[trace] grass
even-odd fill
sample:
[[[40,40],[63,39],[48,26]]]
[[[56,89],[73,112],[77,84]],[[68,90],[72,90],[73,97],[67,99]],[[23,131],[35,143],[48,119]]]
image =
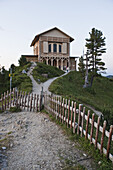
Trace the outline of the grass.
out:
[[[34,78],[38,83],[47,81],[48,79],[62,75],[64,72],[63,71],[58,69],[58,68],[44,64],[45,63],[37,63],[37,65],[34,69],[33,72],[33,76]],[[43,73],[44,74],[48,75],[46,76],[48,77],[44,77]]]
[[[13,113],[16,112],[21,112],[21,108],[19,107],[14,106],[16,107],[11,107],[9,111]]]
[[[83,88],[84,82],[84,80],[80,72],[72,71],[67,75],[63,77],[59,78],[52,83],[49,88],[50,91],[56,94],[61,95],[66,98],[70,99],[79,103],[87,104],[90,105],[96,109],[100,111],[104,114],[104,119],[106,119],[108,124],[113,124],[113,80],[100,76],[95,78],[93,84],[91,88]]]
[[[61,127],[64,133],[64,134],[68,136],[69,140],[71,140],[75,143],[75,147],[77,147],[81,150],[86,153],[88,157],[91,157],[94,162],[93,165],[95,167],[91,167],[97,170],[102,170],[106,169],[107,170],[111,170],[113,169],[113,165],[111,161],[106,159],[107,158],[103,155],[100,155],[99,150],[97,149],[95,149],[94,145],[90,144],[88,140],[85,140],[84,136],[82,139],[79,135],[75,134],[74,135],[72,131],[69,127],[68,129],[65,124],[63,124],[57,120],[56,119],[55,117],[44,110],[42,110],[42,112],[48,114],[51,120]],[[74,167],[72,163],[70,166],[70,162],[69,160],[65,160],[66,162],[66,167],[64,167],[64,170],[70,169],[75,170],[85,170],[85,167],[82,166],[78,164],[75,166]],[[100,164],[97,163],[101,162],[100,163]]]
[[[32,83],[31,79],[26,75],[28,74],[22,74],[22,70],[24,70],[28,71],[31,65],[31,63],[28,63],[28,64],[22,67],[23,66],[19,67],[21,66],[16,67],[13,79],[12,80],[12,85],[13,87],[17,87],[19,91],[30,92],[32,91]]]

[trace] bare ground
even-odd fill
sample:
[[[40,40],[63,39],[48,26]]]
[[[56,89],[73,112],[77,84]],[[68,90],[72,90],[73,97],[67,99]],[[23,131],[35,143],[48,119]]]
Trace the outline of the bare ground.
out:
[[[58,170],[71,166],[75,167],[79,164],[80,164],[87,168],[88,170],[95,169],[93,164],[93,160],[82,151],[78,149],[76,144],[69,140],[67,136],[65,136],[62,129],[57,125],[53,122],[50,121],[48,115],[41,113],[30,112],[24,111],[25,112],[14,113],[0,114],[0,137],[5,137],[5,135],[11,136],[12,140],[10,143],[9,149],[6,148],[6,151],[4,151],[3,155],[7,155],[7,159],[5,159],[1,164],[0,162],[1,169],[6,170],[41,170],[39,169],[48,170]]]

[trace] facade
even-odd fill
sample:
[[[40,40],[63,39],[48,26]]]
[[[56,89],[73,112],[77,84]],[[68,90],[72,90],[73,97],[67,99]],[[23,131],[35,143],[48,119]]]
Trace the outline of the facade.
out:
[[[43,62],[52,66],[54,66],[62,70],[66,70],[68,68],[72,69],[70,70],[75,70],[76,68],[76,64],[75,57],[70,57],[70,44],[74,39],[56,27],[37,35],[36,35],[31,44],[31,47],[33,47],[33,53],[34,53],[33,57],[31,56],[26,56],[27,61],[32,61]]]

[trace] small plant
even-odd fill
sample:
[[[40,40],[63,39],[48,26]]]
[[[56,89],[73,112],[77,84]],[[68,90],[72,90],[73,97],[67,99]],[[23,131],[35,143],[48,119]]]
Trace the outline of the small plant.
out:
[[[14,112],[21,112],[21,108],[18,106],[16,107],[11,107],[9,111],[13,113]]]

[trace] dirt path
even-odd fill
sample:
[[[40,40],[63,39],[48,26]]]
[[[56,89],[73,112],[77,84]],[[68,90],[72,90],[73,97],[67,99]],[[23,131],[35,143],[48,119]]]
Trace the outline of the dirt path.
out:
[[[78,144],[74,143],[69,140],[67,136],[65,136],[62,130],[59,126],[54,123],[50,121],[48,115],[38,112],[39,113],[32,112],[22,111],[24,112],[14,113],[6,113],[0,114],[0,139],[3,139],[7,137],[12,139],[9,145],[9,149],[3,149],[3,151],[0,151],[0,166],[1,170],[41,170],[39,169],[46,170],[59,170],[65,168],[70,169],[69,166],[77,166],[77,164],[83,165],[85,167],[89,170],[95,169],[93,164],[94,161],[88,156],[82,150],[78,149]],[[41,85],[40,86],[33,80],[33,92],[35,93],[39,93]],[[43,83],[43,87],[47,90],[49,85],[50,85],[53,80],[50,80],[44,84]],[[32,75],[31,78],[33,78]]]
[[[1,133],[6,134],[10,134],[8,135],[12,137],[13,141],[10,145],[10,149],[6,151],[7,155],[7,161],[4,166],[3,170],[41,170],[39,169],[48,170],[59,170],[70,165],[75,167],[78,163],[84,166],[89,170],[93,169],[92,167],[92,163],[93,161],[81,151],[77,148],[77,145],[75,148],[75,143],[71,142],[64,134],[60,127],[54,123],[50,121],[47,115],[43,113],[25,112],[19,112],[21,113],[5,114],[1,114],[0,117],[0,125]]]

